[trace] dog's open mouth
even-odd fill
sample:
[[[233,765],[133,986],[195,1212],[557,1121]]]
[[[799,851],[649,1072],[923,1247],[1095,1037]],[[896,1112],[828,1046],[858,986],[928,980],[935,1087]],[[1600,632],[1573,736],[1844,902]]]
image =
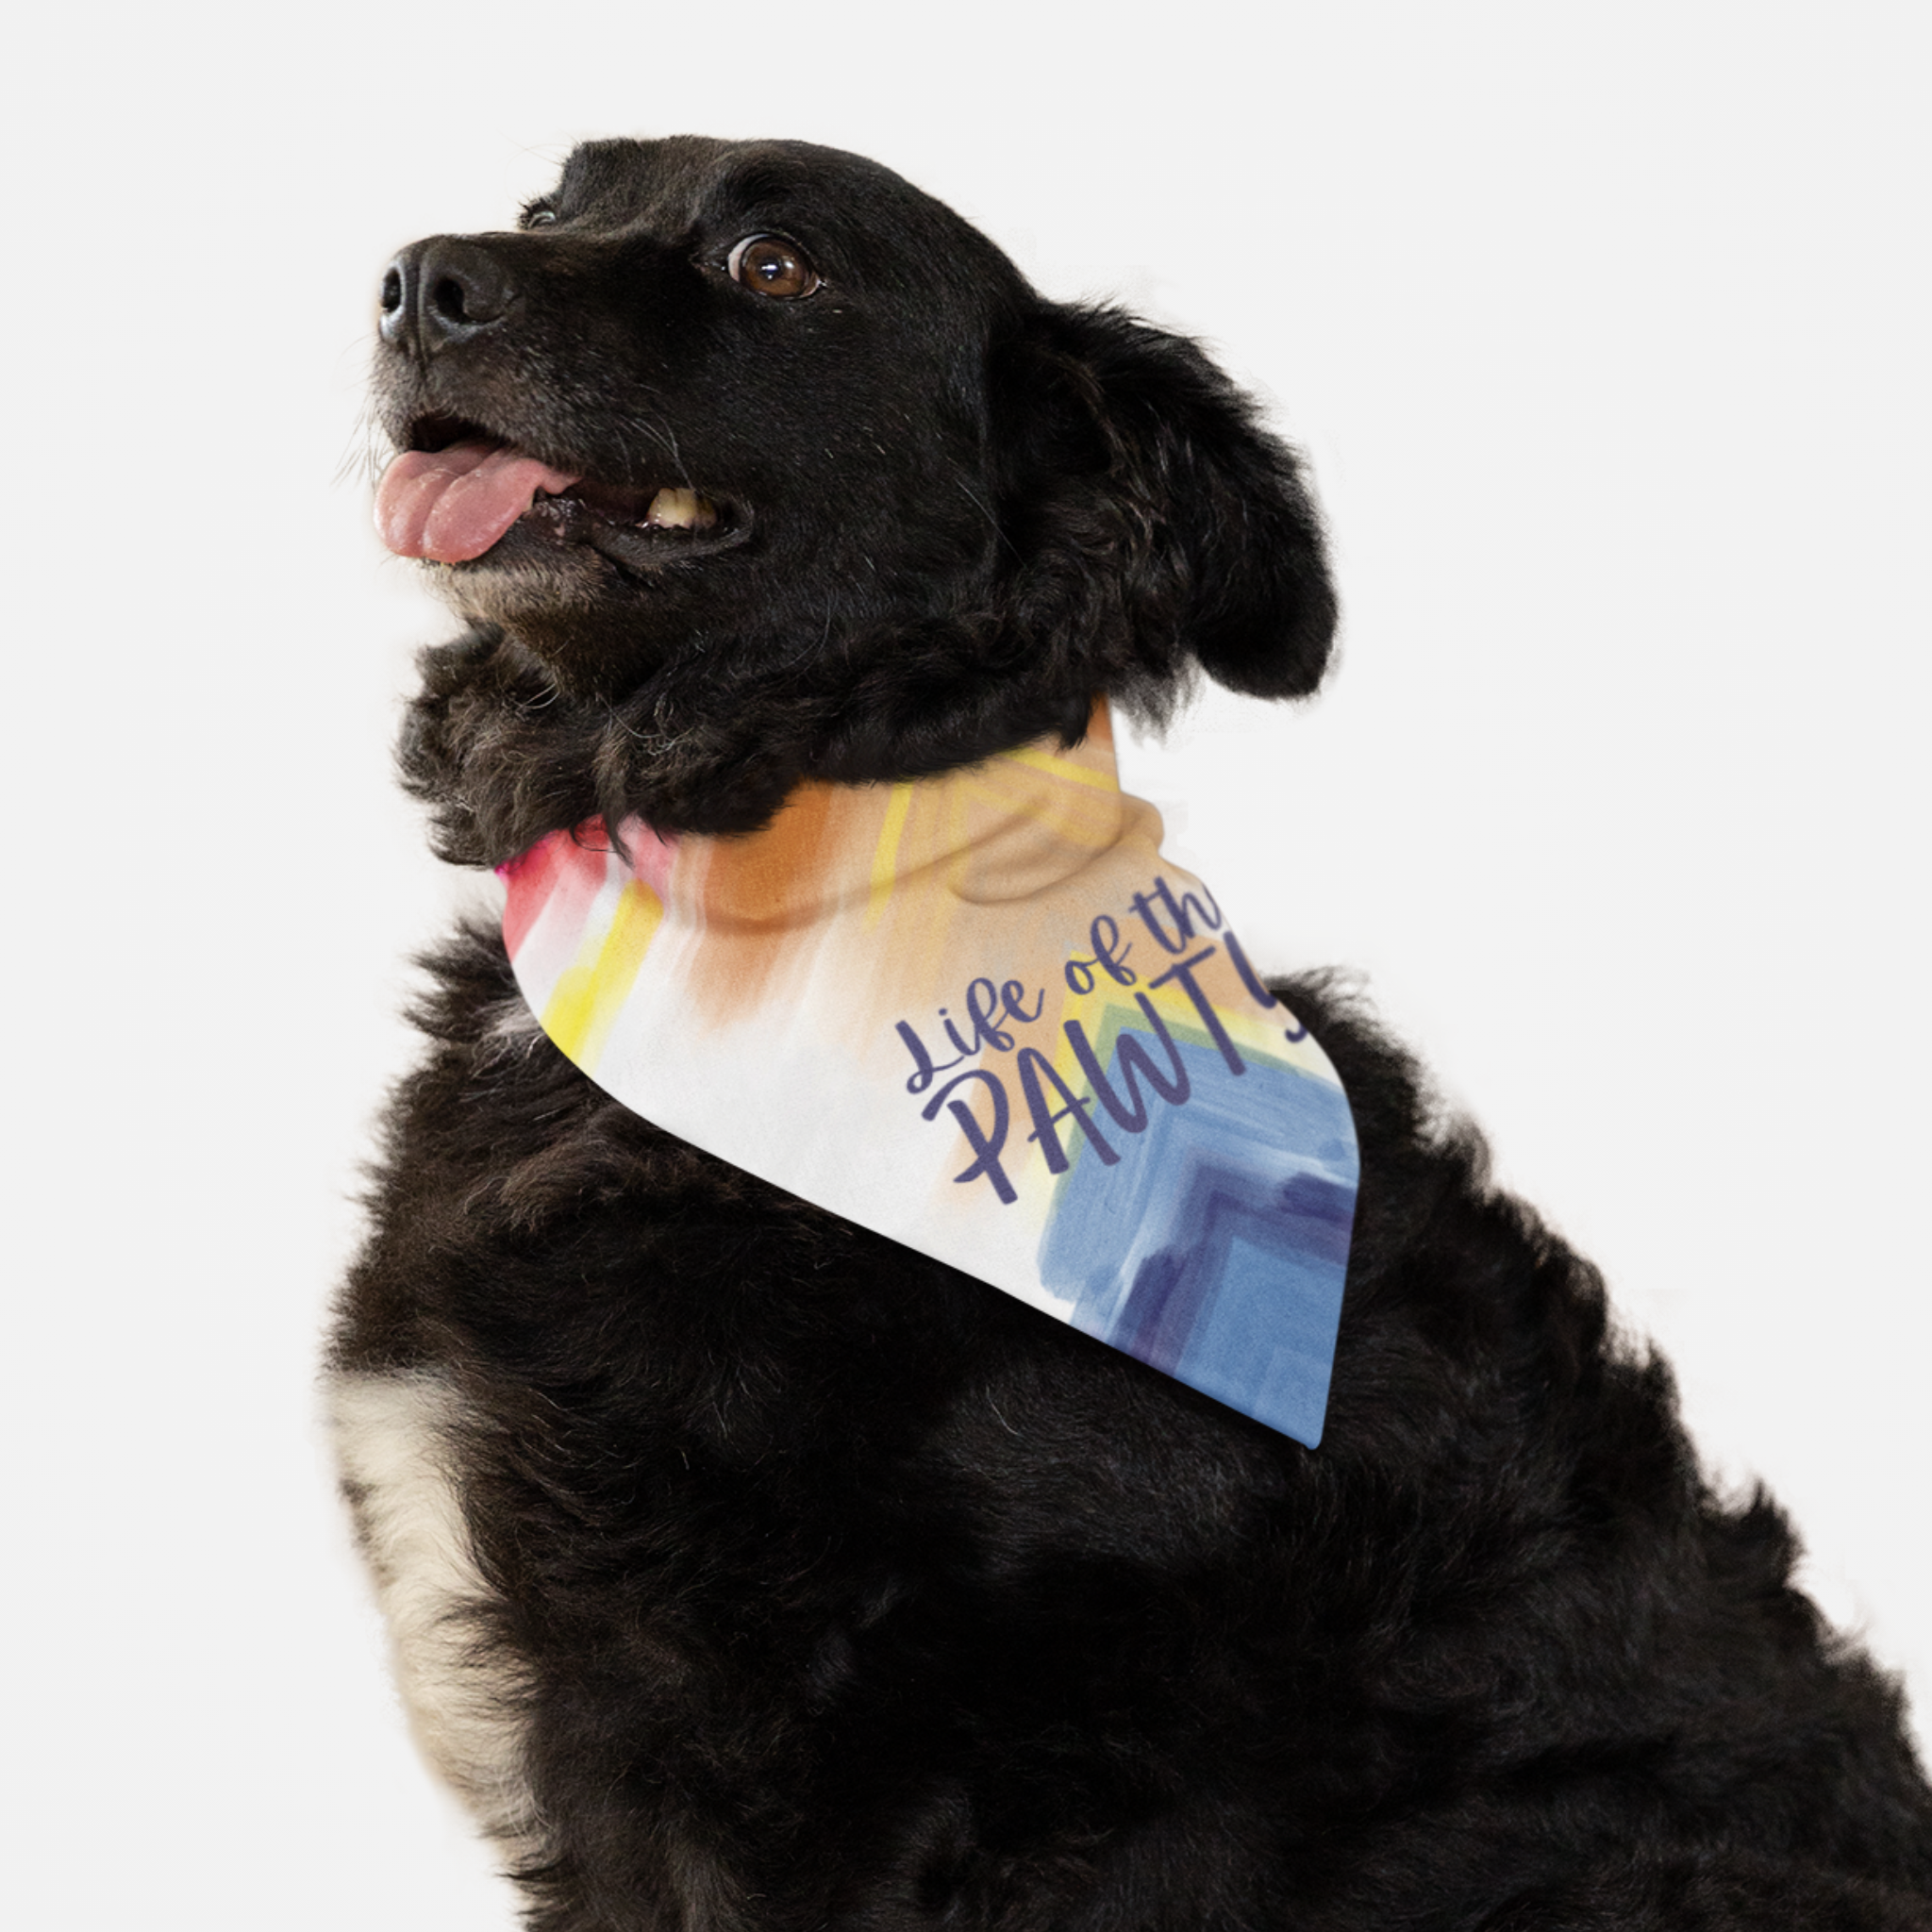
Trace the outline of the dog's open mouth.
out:
[[[376,491],[375,520],[385,544],[398,555],[454,564],[483,558],[519,523],[558,543],[591,545],[619,565],[652,570],[676,557],[691,557],[725,547],[742,537],[745,520],[736,508],[680,483],[641,487],[604,483],[553,465],[473,425],[426,419],[411,431],[410,445],[389,463]]]

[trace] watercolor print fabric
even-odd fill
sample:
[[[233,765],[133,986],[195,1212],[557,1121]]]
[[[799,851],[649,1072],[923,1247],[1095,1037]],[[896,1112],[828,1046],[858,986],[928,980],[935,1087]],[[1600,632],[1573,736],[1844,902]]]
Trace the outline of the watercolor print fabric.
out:
[[[768,830],[749,837],[661,839],[634,820],[613,841],[598,819],[551,836],[506,868],[505,936],[522,991],[557,1046],[621,1103],[690,1141],[844,1217],[968,1272],[1313,1447],[1321,1440],[1358,1174],[1352,1114],[1328,1058],[1257,976],[1225,910],[1203,884],[1161,857],[1158,813],[1120,791],[1106,707],[1076,748],[1048,740],[934,778],[876,787],[801,786]]]

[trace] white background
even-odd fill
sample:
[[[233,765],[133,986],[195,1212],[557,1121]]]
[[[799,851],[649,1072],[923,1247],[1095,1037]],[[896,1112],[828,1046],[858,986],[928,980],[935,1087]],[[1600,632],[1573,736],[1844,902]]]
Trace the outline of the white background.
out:
[[[92,3],[8,30],[4,216],[9,1070],[1,1915],[25,1925],[440,1931],[506,1924],[508,1903],[405,1743],[313,1424],[313,1362],[374,1104],[409,1049],[392,1012],[450,895],[386,769],[410,651],[445,624],[371,536],[359,391],[380,265],[416,234],[503,225],[580,134],[792,134],[871,152],[962,209],[1055,296],[1108,293],[1209,342],[1307,451],[1332,523],[1348,625],[1331,690],[1299,712],[1218,700],[1130,767],[1270,966],[1347,961],[1493,1138],[1502,1174],[1607,1267],[1625,1322],[1675,1357],[1690,1414],[1723,1481],[1771,1480],[1807,1531],[1814,1589],[1932,1704],[1932,1554],[1927,1547],[1924,999],[1932,36],[1919,0],[1624,0],[1624,4],[983,5],[941,16],[859,4],[263,7]]]

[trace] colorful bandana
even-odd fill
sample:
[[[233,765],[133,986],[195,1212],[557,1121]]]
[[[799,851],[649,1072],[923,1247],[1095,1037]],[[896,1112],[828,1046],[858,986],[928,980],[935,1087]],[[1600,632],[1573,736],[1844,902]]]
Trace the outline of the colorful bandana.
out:
[[[505,937],[524,995],[557,1046],[622,1104],[700,1147],[858,1224],[974,1274],[1312,1447],[1321,1440],[1358,1174],[1353,1118],[1323,1051],[1261,983],[1212,894],[1159,854],[1159,814],[1120,791],[1106,706],[1075,749],[1046,740],[936,778],[882,786],[801,785],[768,831],[743,838],[659,838],[639,820],[624,824],[617,851],[599,819],[550,836],[506,868]]]

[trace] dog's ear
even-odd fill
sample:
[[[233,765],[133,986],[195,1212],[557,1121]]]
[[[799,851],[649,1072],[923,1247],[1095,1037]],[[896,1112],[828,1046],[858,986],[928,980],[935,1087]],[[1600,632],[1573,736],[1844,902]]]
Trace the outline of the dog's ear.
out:
[[[1108,588],[1105,613],[1086,599],[1093,643],[1117,694],[1161,708],[1160,696],[1183,678],[1191,657],[1220,683],[1248,694],[1293,698],[1315,690],[1328,658],[1337,615],[1320,520],[1293,452],[1258,425],[1254,407],[1192,343],[1112,308],[1042,304],[1009,371],[1005,413],[1021,464],[1008,497],[1030,572],[1059,580],[1063,597],[1070,575]]]

